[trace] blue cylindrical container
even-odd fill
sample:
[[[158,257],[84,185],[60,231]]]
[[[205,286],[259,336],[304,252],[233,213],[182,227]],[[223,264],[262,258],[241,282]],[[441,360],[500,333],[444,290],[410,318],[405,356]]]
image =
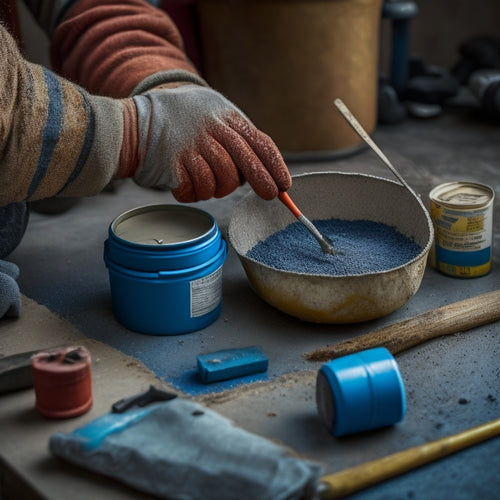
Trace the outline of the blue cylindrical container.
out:
[[[133,209],[118,216],[109,226],[108,237],[104,245],[104,259],[108,269],[114,316],[126,327],[137,332],[158,335],[171,335],[187,333],[206,327],[219,317],[222,301],[222,267],[227,254],[227,246],[213,217],[204,211],[192,207],[177,205],[150,205]]]
[[[397,423],[404,417],[406,410],[406,399],[403,381],[397,364],[391,353],[384,346],[363,351],[332,360],[321,367],[317,375],[316,394],[317,405],[320,416],[333,435],[340,436],[388,426]]]

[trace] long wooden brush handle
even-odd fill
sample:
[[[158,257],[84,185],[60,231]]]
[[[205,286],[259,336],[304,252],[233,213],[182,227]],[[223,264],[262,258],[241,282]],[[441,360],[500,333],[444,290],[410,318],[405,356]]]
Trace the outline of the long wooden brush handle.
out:
[[[325,486],[325,490],[321,492],[321,498],[325,500],[338,498],[348,495],[426,464],[493,437],[500,435],[500,418],[488,423],[469,429],[458,434],[446,437],[387,456],[364,464],[322,477],[320,481]]]
[[[315,350],[305,355],[306,359],[310,361],[327,361],[345,355],[380,346],[385,346],[393,355],[436,337],[468,330],[500,319],[500,289],[447,305],[418,315],[373,332],[340,343]]]

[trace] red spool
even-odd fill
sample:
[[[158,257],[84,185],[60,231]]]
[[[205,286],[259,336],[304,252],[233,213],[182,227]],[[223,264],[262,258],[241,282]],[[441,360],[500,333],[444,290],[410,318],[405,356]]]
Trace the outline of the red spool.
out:
[[[71,346],[69,347],[59,347],[35,354],[31,359],[33,382],[36,398],[35,408],[42,416],[59,419],[75,417],[88,411],[92,405],[91,370],[91,357],[89,351],[84,346]]]

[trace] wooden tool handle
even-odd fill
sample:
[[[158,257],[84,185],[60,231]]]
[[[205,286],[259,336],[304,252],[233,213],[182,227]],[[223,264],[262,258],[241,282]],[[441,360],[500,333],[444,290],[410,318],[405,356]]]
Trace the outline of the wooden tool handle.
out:
[[[386,347],[391,353],[395,354],[434,338],[445,335],[468,330],[500,319],[500,289],[431,310],[381,329],[340,343],[315,350],[305,355],[306,359],[310,361],[327,361],[345,355],[380,346]]]
[[[451,436],[446,437],[418,446],[342,471],[321,477],[321,481],[326,487],[321,496],[323,500],[338,498],[348,495],[441,458],[490,438],[500,435],[500,418],[493,421]]]

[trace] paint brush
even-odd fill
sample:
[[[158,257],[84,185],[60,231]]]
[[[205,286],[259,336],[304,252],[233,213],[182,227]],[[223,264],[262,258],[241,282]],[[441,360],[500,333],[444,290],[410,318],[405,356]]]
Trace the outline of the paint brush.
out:
[[[328,254],[335,255],[339,253],[335,248],[332,241],[326,236],[321,233],[308,218],[304,216],[287,193],[285,192],[280,192],[278,197],[297,219],[298,221],[302,223],[319,243],[323,252]]]

